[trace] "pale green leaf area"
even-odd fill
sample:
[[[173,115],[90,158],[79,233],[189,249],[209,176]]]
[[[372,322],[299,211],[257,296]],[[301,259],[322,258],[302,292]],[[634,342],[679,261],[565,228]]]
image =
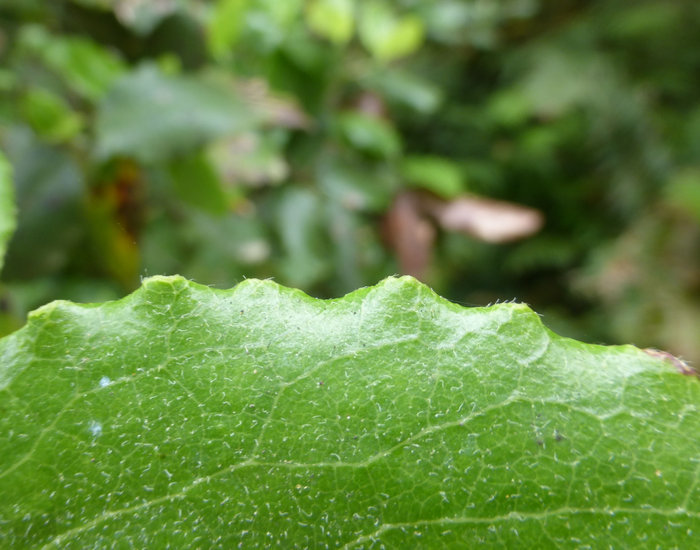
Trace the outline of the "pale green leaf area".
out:
[[[371,0],[362,4],[358,28],[360,40],[373,57],[379,61],[385,63],[409,55],[419,49],[424,39],[424,28],[422,19],[412,15],[405,15],[401,16],[392,9],[389,3],[379,0]]]
[[[249,8],[250,4],[250,0],[217,0],[214,5],[211,15],[208,30],[208,40],[209,48],[213,55],[220,58],[230,54],[232,46],[236,43],[240,35],[245,18],[246,12]]]
[[[412,155],[407,157],[403,160],[401,171],[408,185],[428,190],[445,199],[452,199],[465,190],[464,179],[458,164],[440,157],[432,156]]]
[[[2,269],[8,242],[16,226],[16,210],[14,198],[14,188],[12,178],[12,169],[4,154],[0,151],[0,270]]]
[[[318,34],[337,44],[344,44],[348,42],[352,36],[354,29],[354,9],[352,0],[313,0],[308,6],[306,13],[309,27]]]
[[[526,305],[510,303],[469,309],[446,302],[412,278],[391,278],[336,300],[320,301],[268,281],[247,280],[228,291],[215,290],[175,277],[152,277],[126,299],[94,306],[55,301],[31,314],[26,327],[0,341],[0,546],[16,548],[269,548],[466,548],[481,543],[494,547],[692,548],[700,530],[700,413],[700,380],[635,348],[590,346],[554,335]]]
[[[77,136],[84,126],[84,121],[80,114],[74,112],[68,104],[59,96],[46,90],[37,88],[28,90],[21,101],[20,108],[23,114],[35,132],[47,141],[53,143],[60,143],[65,142]]]

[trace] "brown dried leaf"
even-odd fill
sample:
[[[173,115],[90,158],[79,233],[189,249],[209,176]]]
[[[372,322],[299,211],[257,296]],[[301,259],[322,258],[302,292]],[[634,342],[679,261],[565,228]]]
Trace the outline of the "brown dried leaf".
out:
[[[433,226],[424,216],[421,211],[421,198],[415,193],[409,191],[398,194],[384,221],[384,235],[389,244],[395,251],[402,274],[407,274],[419,279],[423,279],[430,262],[436,232]]]
[[[451,201],[444,201],[436,199],[427,199],[426,208],[444,230],[461,232],[488,243],[503,243],[525,238],[540,230],[544,222],[543,215],[537,210],[508,202],[474,197],[467,197],[463,196]]]

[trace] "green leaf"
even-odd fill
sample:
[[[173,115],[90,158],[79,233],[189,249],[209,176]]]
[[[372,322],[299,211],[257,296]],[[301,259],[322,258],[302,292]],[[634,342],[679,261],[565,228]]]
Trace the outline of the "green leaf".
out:
[[[263,224],[261,218],[232,213],[225,216],[215,217],[195,209],[182,208],[172,211],[169,216],[154,214],[142,234],[142,273],[182,272],[192,279],[205,280],[210,284],[222,287],[230,286],[230,280],[241,280],[254,269],[256,265],[269,261],[270,245],[266,238],[269,231]]]
[[[65,142],[76,136],[81,130],[84,124],[82,116],[76,112],[59,96],[47,90],[36,88],[32,88],[26,92],[21,101],[20,108],[22,114],[32,127],[41,137],[50,142],[55,143]]]
[[[575,108],[592,104],[599,101],[608,101],[616,84],[608,68],[600,57],[591,52],[550,48],[540,48],[531,52],[532,58],[530,62],[532,70],[524,79],[520,88],[512,92],[519,95],[519,102],[533,112],[546,117],[555,117],[560,116]]]
[[[350,145],[361,151],[382,157],[391,157],[397,155],[401,149],[401,139],[395,128],[387,121],[357,112],[347,112],[338,116],[338,127],[341,134]]]
[[[524,124],[532,114],[532,108],[526,96],[522,94],[519,90],[506,89],[493,96],[488,103],[487,112],[492,120],[507,127],[514,127]]]
[[[372,212],[378,215],[383,214],[390,206],[398,187],[393,172],[375,163],[360,163],[356,158],[351,161],[345,160],[334,154],[329,153],[318,159],[316,175],[316,180],[324,195],[332,202],[336,203],[349,212],[357,211]],[[334,225],[338,223],[337,217],[333,215]]]
[[[198,77],[165,75],[153,66],[144,66],[121,78],[99,104],[96,125],[98,155],[105,157],[120,155],[131,156],[145,162],[156,162],[178,153],[191,151],[203,143],[218,137],[235,134],[251,126],[253,116],[227,86],[218,80],[208,79],[203,74]]]
[[[324,228],[322,223],[323,217],[322,205],[317,195],[306,189],[300,188],[288,190],[280,195],[276,208],[275,220],[284,254],[280,262],[280,270],[285,280],[289,281],[296,285],[307,288],[311,285],[318,282],[329,270],[328,255],[323,244]]]
[[[198,154],[175,160],[170,166],[170,173],[177,196],[182,200],[214,215],[224,215],[228,209],[228,200],[217,174],[205,156]]]
[[[243,51],[250,48],[269,56],[281,46],[292,29],[301,22],[304,0],[286,0],[282,3],[278,0],[223,0],[212,15],[210,30],[210,48],[215,55],[225,55],[230,49],[240,45]]]
[[[352,36],[354,29],[354,9],[352,0],[314,0],[307,6],[307,21],[310,28],[318,34],[337,44],[344,44],[348,42]]]
[[[426,2],[420,7],[428,32],[433,39],[454,46],[472,45],[481,48],[492,48],[498,44],[499,26],[502,17],[512,9],[517,10],[516,5],[508,5],[498,2],[465,2],[461,0],[442,0],[438,2]],[[523,2],[517,6],[525,11],[531,9],[529,2]]]
[[[208,29],[208,38],[209,48],[213,55],[220,58],[224,57],[229,54],[231,49],[238,42],[243,25],[245,16],[250,4],[250,0],[218,0],[213,8]]]
[[[0,150],[0,272],[4,264],[5,253],[7,249],[7,245],[16,227],[16,210],[14,198],[14,190],[11,165]]]
[[[388,62],[408,55],[415,52],[422,44],[424,36],[424,29],[422,20],[416,16],[410,15],[400,16],[393,11],[388,3],[378,0],[369,0],[362,4],[358,29],[361,42],[374,58],[381,62]]]
[[[700,169],[696,168],[685,168],[677,172],[668,182],[664,191],[664,199],[667,204],[687,214],[700,223]]]
[[[183,4],[190,3],[185,0],[160,0],[156,2],[148,0],[72,0],[72,2],[94,9],[99,9],[113,12],[119,22],[136,34],[145,36],[158,27],[161,22],[181,8]]]
[[[632,347],[596,347],[555,336],[526,305],[509,303],[469,310],[442,300],[413,278],[390,279],[337,300],[319,301],[269,281],[247,280],[230,291],[217,291],[173,276],[148,278],[139,291],[120,301],[91,306],[56,301],[30,314],[28,326],[0,341],[0,495],[3,546],[28,548],[149,547],[235,547],[458,548],[486,544],[492,547],[692,547],[700,525],[699,434],[700,379],[680,373],[673,364]]]
[[[382,66],[381,69],[370,75],[367,79],[368,85],[381,93],[388,100],[409,108],[421,114],[429,114],[435,111],[440,105],[443,99],[443,92],[438,86],[414,73],[394,69],[392,70]]]
[[[409,185],[429,190],[441,197],[448,199],[453,198],[465,190],[463,183],[464,178],[458,165],[446,158],[431,156],[409,156],[404,159],[402,166],[402,174]]]
[[[277,26],[279,31],[285,33],[291,28],[297,24],[302,15],[305,0],[290,0],[283,2],[276,0],[254,0],[259,14],[264,13]]]
[[[95,101],[101,97],[111,85],[125,70],[125,66],[119,57],[95,43],[85,38],[58,36],[54,36],[38,25],[30,25],[23,28],[19,39],[21,47],[29,53],[38,56],[41,61],[65,81],[72,91],[89,100]]]
[[[25,126],[8,127],[3,137],[3,145],[13,168],[18,216],[17,229],[9,244],[3,274],[5,280],[15,280],[28,281],[38,277],[62,272],[70,262],[78,244],[84,237],[84,219],[83,212],[85,184],[74,158],[61,148],[49,146],[42,142]]]
[[[162,21],[177,11],[182,0],[165,0],[158,2],[154,2],[146,0],[114,0],[111,4],[115,15],[121,23],[130,29],[135,33],[141,35],[147,35],[157,28]]]

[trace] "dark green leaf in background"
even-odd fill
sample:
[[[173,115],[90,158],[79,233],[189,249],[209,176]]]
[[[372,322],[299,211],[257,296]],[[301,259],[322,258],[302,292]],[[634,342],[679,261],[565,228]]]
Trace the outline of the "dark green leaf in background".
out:
[[[455,46],[467,44],[482,48],[493,47],[497,36],[494,28],[506,11],[513,6],[537,6],[534,2],[522,2],[505,5],[492,2],[464,2],[460,0],[444,0],[439,2],[426,2],[421,5],[422,14],[429,35],[438,41]]]
[[[285,278],[296,282],[298,286],[309,286],[325,276],[330,267],[324,245],[324,237],[322,204],[317,195],[306,189],[289,189],[279,197],[275,218],[284,255],[280,263],[280,269]]]
[[[127,70],[124,62],[113,52],[85,38],[69,36],[55,36],[46,31],[43,27],[36,25],[28,25],[23,29],[19,39],[19,46],[24,53],[37,57],[74,92],[85,99],[96,101],[105,93],[116,79]]]
[[[241,132],[252,125],[254,117],[243,105],[232,89],[217,79],[193,78],[189,76],[167,75],[154,66],[146,65],[120,79],[100,103],[96,122],[97,152],[102,157],[121,155],[131,156],[145,162],[156,162],[178,153],[188,152],[212,139]]]
[[[357,163],[350,163],[332,155],[328,154],[319,159],[316,176],[319,185],[323,192],[333,203],[337,203],[351,214],[357,211],[365,211],[379,213],[384,212],[389,205],[397,185],[392,173],[377,167],[370,167]]]
[[[443,98],[443,94],[439,87],[417,75],[396,69],[383,67],[368,77],[367,83],[387,97],[387,99],[399,105],[407,107],[421,114],[430,114],[438,108]]]
[[[149,223],[144,233],[142,246],[144,251],[143,272],[149,274],[181,271],[193,279],[206,280],[208,284],[222,286],[233,277],[241,279],[258,265],[263,264],[270,256],[270,246],[266,238],[267,229],[259,220],[231,213],[218,217],[214,217],[202,211],[192,209],[184,215],[180,213],[175,219],[159,216]],[[213,244],[208,247],[203,247],[198,244],[204,240]]]
[[[3,272],[5,279],[29,279],[61,270],[70,262],[70,255],[81,239],[84,229],[81,225],[83,218],[83,181],[79,168],[73,159],[63,151],[43,144],[28,128],[15,128],[5,134],[6,156],[12,162],[16,192],[18,228],[7,250],[7,263]]]
[[[31,314],[27,327],[0,341],[0,494],[0,521],[3,546],[32,548],[141,547],[211,547],[455,548],[472,546],[692,548],[700,525],[699,467],[700,379],[679,373],[673,364],[631,347],[590,346],[553,335],[530,309],[520,303],[468,309],[444,301],[411,278],[390,279],[337,300],[319,301],[267,281],[249,280],[228,291],[218,291],[174,277],[154,277],[123,301],[86,306],[56,301]]]
[[[681,170],[668,184],[665,194],[667,203],[695,218],[695,220],[700,224],[700,168]]]
[[[361,151],[380,157],[394,157],[401,151],[401,138],[389,122],[384,120],[357,112],[345,112],[338,117],[338,122],[340,133],[349,144]]]
[[[228,209],[228,200],[217,174],[205,156],[201,154],[197,154],[178,159],[171,163],[170,172],[176,195],[182,200],[214,215],[223,215]]]

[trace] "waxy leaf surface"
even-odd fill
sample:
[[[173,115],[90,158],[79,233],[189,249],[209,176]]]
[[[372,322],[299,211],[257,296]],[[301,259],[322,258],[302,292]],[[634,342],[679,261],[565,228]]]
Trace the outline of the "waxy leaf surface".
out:
[[[229,291],[212,290],[177,277],[153,277],[127,299],[95,306],[55,302],[32,313],[26,327],[0,341],[0,548],[50,548],[468,548],[480,543],[501,547],[548,547],[691,548],[700,536],[700,413],[700,379],[633,347],[591,346],[553,335],[527,306],[510,303],[471,309],[448,303],[412,278],[391,278],[337,300],[320,301],[268,281],[248,280]]]

